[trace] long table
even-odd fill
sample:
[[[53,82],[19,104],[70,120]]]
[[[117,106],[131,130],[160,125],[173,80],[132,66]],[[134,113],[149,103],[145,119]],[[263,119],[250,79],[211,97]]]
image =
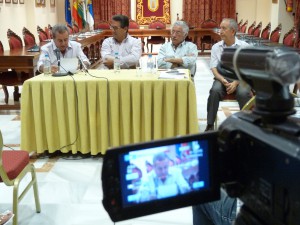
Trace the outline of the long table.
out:
[[[193,82],[189,79],[158,79],[158,74],[145,74],[141,77],[137,77],[135,70],[123,70],[117,75],[111,70],[89,70],[92,76],[81,73],[72,76],[56,77],[40,75],[26,81],[23,86],[21,102],[21,148],[31,152],[42,153],[47,150],[52,153],[58,150],[65,153],[70,151],[74,154],[79,152],[92,155],[105,154],[106,150],[111,147],[163,138],[196,133],[198,130],[195,89]]]
[[[24,47],[20,49],[10,50],[3,51],[5,52],[0,54],[0,71],[3,70],[4,71],[10,68],[14,69],[18,72],[24,72],[30,75],[28,76],[32,78],[37,70],[37,63],[39,55],[39,52],[27,52],[28,47]],[[102,41],[107,37],[112,36],[112,30],[103,30],[101,33],[90,35],[82,39],[77,39],[78,42],[82,44],[83,51],[87,55],[90,60],[92,64],[92,68],[96,68],[101,60],[100,52]],[[170,29],[130,29],[129,32],[132,36],[142,38],[153,36],[159,36],[170,37]],[[221,39],[216,29],[206,29],[196,28],[194,29],[190,29],[188,37],[189,36],[195,44],[202,36],[207,35],[211,36],[215,40]],[[15,105],[0,105],[0,109],[19,109],[19,104]],[[44,42],[39,45],[45,44]]]

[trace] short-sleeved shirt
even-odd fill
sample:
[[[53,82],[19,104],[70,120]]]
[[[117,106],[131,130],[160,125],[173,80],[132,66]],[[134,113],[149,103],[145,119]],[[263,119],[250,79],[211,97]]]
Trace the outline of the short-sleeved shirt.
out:
[[[51,65],[58,65],[58,62],[57,57],[55,51],[57,48],[53,40],[52,41],[41,47],[41,52],[38,63],[37,62],[38,69],[43,64],[45,57],[46,53],[48,55],[50,59]],[[81,44],[77,42],[73,41],[69,41],[68,46],[64,55],[63,56],[61,52],[59,57],[64,58],[75,58],[80,57],[84,62],[88,62],[90,64],[89,60],[83,52],[81,48]]]
[[[172,43],[173,42],[168,42],[162,45],[159,52],[157,60],[158,66],[158,68],[166,69],[170,69],[172,65],[172,63],[163,61],[165,57],[170,58],[170,57],[175,58],[180,58],[183,60],[183,64],[178,68],[183,68],[190,69],[192,75],[194,75],[196,71],[196,62],[198,54],[197,46],[194,43],[190,42],[183,41],[176,49]]]
[[[129,68],[135,66],[136,66],[136,64],[139,60],[142,54],[141,42],[142,41],[138,39],[133,37],[128,34],[127,34],[126,38],[120,43],[115,40],[115,38],[111,37],[105,39],[102,44],[101,51],[101,56],[104,61],[106,57],[111,58],[113,58],[116,51],[118,54],[120,58],[120,64],[121,68]]]
[[[220,41],[212,46],[211,53],[210,68],[216,68],[221,59],[221,56],[223,52],[224,48],[231,47],[248,46],[249,44],[244,41],[238,40],[235,36],[235,43],[231,46],[226,46],[223,40],[221,41]]]

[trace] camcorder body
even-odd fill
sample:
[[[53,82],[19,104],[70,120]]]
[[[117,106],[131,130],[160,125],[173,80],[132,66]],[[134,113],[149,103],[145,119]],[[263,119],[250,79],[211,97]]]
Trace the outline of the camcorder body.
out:
[[[218,70],[226,70],[227,76],[248,83],[256,93],[256,103],[253,111],[241,111],[232,115],[221,124],[218,131],[215,131],[117,147],[108,151],[104,157],[102,172],[103,205],[113,221],[119,221],[164,211],[218,200],[220,196],[220,187],[224,188],[229,196],[239,198],[243,203],[235,222],[239,225],[292,225],[300,223],[300,182],[297,178],[300,170],[300,120],[294,116],[294,98],[289,92],[288,85],[297,81],[300,75],[300,58],[298,53],[292,50],[282,49],[254,48],[249,47],[236,49],[225,49]]]

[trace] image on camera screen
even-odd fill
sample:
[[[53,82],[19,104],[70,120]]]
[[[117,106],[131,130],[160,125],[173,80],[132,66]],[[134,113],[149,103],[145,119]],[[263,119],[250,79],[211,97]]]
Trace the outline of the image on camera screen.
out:
[[[121,178],[120,178],[122,190],[121,191],[123,207],[128,207],[147,202],[174,197],[191,193],[200,190],[210,189],[209,173],[208,140],[194,140],[189,142],[168,145],[143,149],[139,149],[122,154],[119,155],[120,169]]]

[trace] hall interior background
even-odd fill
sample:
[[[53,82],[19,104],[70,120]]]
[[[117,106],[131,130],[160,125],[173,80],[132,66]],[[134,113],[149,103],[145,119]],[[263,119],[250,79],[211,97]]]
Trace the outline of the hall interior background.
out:
[[[263,26],[264,26],[271,21],[271,31],[280,23],[282,23],[282,34],[284,34],[291,29],[294,24],[295,17],[292,15],[295,14],[297,18],[298,15],[300,0],[294,0],[294,7],[293,12],[287,12],[285,2],[284,0],[277,0],[277,3],[272,3],[273,1],[269,0],[198,0],[196,1],[170,0],[171,14],[171,23],[174,23],[177,19],[177,14],[180,19],[186,19],[193,20],[190,22],[199,23],[205,17],[220,20],[220,17],[216,18],[213,18],[213,11],[211,7],[216,7],[219,5],[226,5],[226,2],[230,2],[235,1],[237,20],[248,20],[248,24],[250,24],[254,21],[258,22],[262,21]],[[0,28],[0,39],[2,42],[5,50],[9,49],[7,38],[7,30],[11,29],[22,38],[22,28],[25,27],[33,33],[38,41],[37,30],[36,32],[37,26],[44,27],[49,24],[53,25],[57,23],[65,23],[65,1],[61,0],[55,0],[55,7],[50,7],[50,1],[48,0],[45,7],[36,7],[35,0],[27,1],[23,4],[4,3],[6,2],[0,3],[0,19],[1,23]],[[117,2],[121,6],[123,1],[130,3],[130,15],[131,19],[135,20],[136,10],[136,0],[118,0],[93,0],[94,11],[96,11],[102,1],[106,1],[111,8]],[[118,7],[114,12],[117,13],[121,13]],[[95,23],[101,19],[95,16]],[[194,14],[188,13],[187,10],[193,11]],[[186,15],[190,15],[193,19],[187,17]],[[198,8],[190,7],[197,5]],[[281,40],[282,42],[283,35],[281,35]]]

